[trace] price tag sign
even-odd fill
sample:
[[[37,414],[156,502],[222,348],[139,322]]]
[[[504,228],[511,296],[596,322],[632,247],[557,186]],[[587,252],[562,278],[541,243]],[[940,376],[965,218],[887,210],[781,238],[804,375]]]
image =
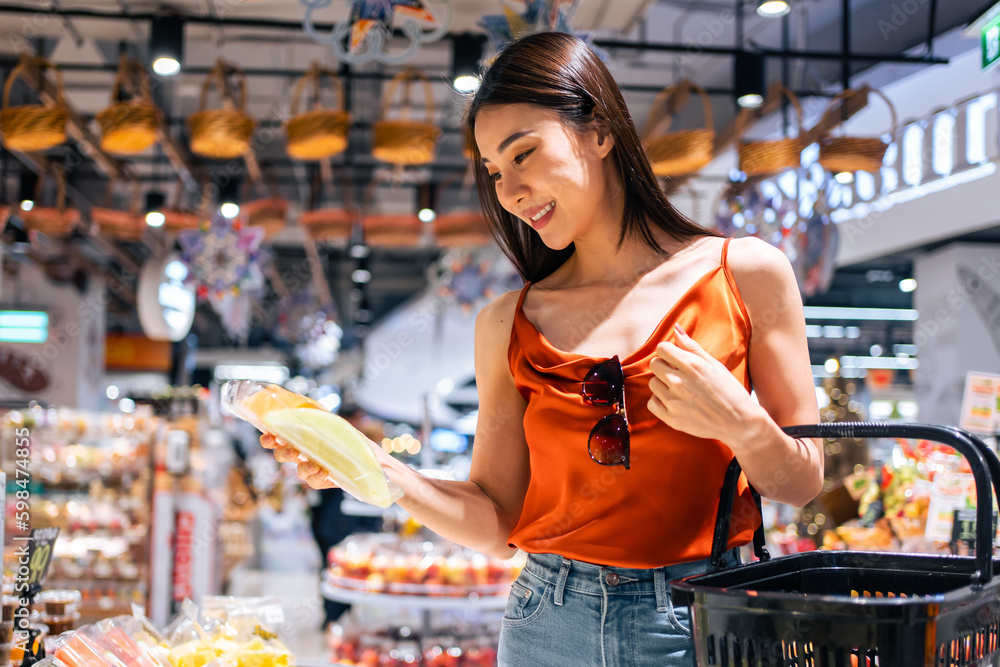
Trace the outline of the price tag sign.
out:
[[[963,542],[971,549],[975,549],[976,539],[977,513],[976,509],[967,509],[963,510],[955,510],[952,530],[951,543],[957,545],[959,541]],[[993,531],[996,532],[998,520],[998,516],[997,512],[993,512]]]
[[[29,567],[28,584],[29,588],[41,589],[47,575],[52,561],[54,544],[60,531],[59,527],[31,530],[29,554]]]

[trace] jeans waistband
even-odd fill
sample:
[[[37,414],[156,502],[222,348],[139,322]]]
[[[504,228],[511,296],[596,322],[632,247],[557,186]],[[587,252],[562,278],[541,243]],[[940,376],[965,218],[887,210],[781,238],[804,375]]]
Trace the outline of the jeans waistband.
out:
[[[563,591],[567,590],[590,595],[655,595],[658,612],[668,609],[669,581],[711,571],[712,567],[708,559],[655,568],[629,568],[597,565],[576,560],[568,559],[556,554],[533,554],[529,554],[524,569],[528,574],[554,586],[554,603],[560,607],[563,602]],[[731,557],[738,558],[738,549],[734,549]]]

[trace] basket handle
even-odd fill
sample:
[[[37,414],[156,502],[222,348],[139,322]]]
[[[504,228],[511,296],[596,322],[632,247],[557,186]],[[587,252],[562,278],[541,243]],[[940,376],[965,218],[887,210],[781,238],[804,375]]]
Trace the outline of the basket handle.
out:
[[[3,108],[8,107],[14,81],[32,67],[36,67],[40,70],[49,69],[53,70],[56,78],[56,104],[47,106],[60,106],[64,104],[64,85],[61,71],[53,62],[46,58],[38,56],[34,56],[24,53],[16,67],[12,70],[5,83],[3,94]]]
[[[882,99],[888,107],[891,119],[891,126],[889,131],[890,137],[895,138],[896,133],[898,126],[898,119],[895,108],[891,101],[878,89],[865,85],[860,88],[854,89],[848,89],[843,91],[832,99],[824,112],[823,117],[832,110],[838,102],[845,102],[849,99],[857,95],[874,93]]]
[[[429,79],[419,70],[415,68],[406,68],[391,79],[386,88],[380,113],[380,120],[385,120],[388,109],[394,97],[398,85],[403,82],[403,103],[401,111],[403,121],[409,120],[411,105],[410,87],[414,80],[418,80],[423,84],[425,103],[426,122],[434,123],[434,101],[432,88]]]
[[[320,77],[325,76],[330,82],[336,97],[338,110],[346,110],[343,86],[341,80],[333,70],[322,68],[318,62],[313,62],[309,70],[297,81],[292,94],[290,111],[292,116],[298,115],[299,101],[306,85],[311,83],[313,94],[312,110],[324,109],[320,97]]]
[[[665,106],[668,100],[683,91],[696,92],[701,98],[706,129],[712,130],[714,126],[713,112],[709,97],[704,89],[688,79],[684,79],[677,84],[666,87],[660,91],[654,99],[644,129],[642,140],[645,141],[658,136],[668,128],[672,119],[665,112]]]
[[[119,95],[123,86],[129,83],[132,91],[130,97],[134,100],[137,81],[139,93],[138,99],[152,104],[148,73],[138,61],[122,53],[120,56],[118,69],[112,86],[111,99],[112,104],[119,102]]]
[[[992,489],[1000,499],[1000,480],[993,477],[992,472],[1000,472],[1000,461],[994,460],[996,456],[983,443],[959,428],[924,424],[905,424],[870,422],[836,422],[811,425],[788,426],[781,429],[788,435],[795,437],[818,438],[876,438],[889,437],[931,440],[953,447],[967,459],[976,483],[977,512],[975,569],[972,573],[973,582],[985,584],[991,580],[993,574],[992,549],[994,534],[992,519]],[[731,516],[731,503],[725,507],[720,503],[720,510],[717,516],[712,551],[713,555],[725,548],[724,539],[728,536]],[[735,496],[735,482],[739,475],[731,476],[727,475],[726,484],[733,487],[731,491],[724,487],[723,494],[731,493]],[[721,545],[716,544],[720,535],[724,537]]]
[[[245,114],[246,100],[246,92],[245,75],[243,71],[238,65],[225,61],[220,58],[213,69],[206,77],[202,85],[199,103],[199,111],[206,110],[208,93],[213,83],[215,83],[221,95],[224,108],[231,110],[238,110]],[[236,76],[236,95],[229,84],[228,77],[231,74]],[[234,96],[240,101],[238,107],[234,98]]]

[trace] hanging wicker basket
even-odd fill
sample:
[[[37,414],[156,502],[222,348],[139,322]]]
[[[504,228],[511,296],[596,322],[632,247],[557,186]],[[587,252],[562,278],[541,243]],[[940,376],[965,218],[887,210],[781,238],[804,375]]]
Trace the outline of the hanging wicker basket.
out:
[[[27,231],[40,233],[51,238],[65,238],[72,234],[80,221],[80,211],[74,208],[66,208],[66,181],[64,171],[58,164],[55,168],[55,179],[57,184],[56,205],[52,207],[41,206],[42,183],[43,179],[39,177],[35,198],[35,204],[30,211],[20,211],[18,215],[24,222]]]
[[[793,138],[785,138],[774,140],[752,141],[741,141],[738,148],[739,168],[748,176],[768,175],[801,166],[801,153],[804,147],[802,142],[803,126],[803,117],[800,103],[796,95],[789,89],[779,84],[775,88],[790,101],[794,109],[797,123],[797,136]]]
[[[832,173],[864,171],[876,174],[882,168],[884,156],[889,144],[880,137],[854,137],[846,136],[840,137],[826,136],[820,142],[819,164]],[[888,106],[891,118],[891,126],[888,132],[889,138],[894,137],[897,129],[897,115],[893,104],[881,91],[867,86],[859,89],[848,89],[831,100],[828,112],[839,102],[843,103],[856,95],[873,93],[882,98]]]
[[[289,202],[280,196],[276,182],[270,174],[266,177],[269,195],[263,198],[249,200],[254,186],[248,179],[245,183],[243,199],[245,203],[240,207],[240,214],[246,226],[264,229],[264,239],[269,238],[285,229]]]
[[[133,188],[129,210],[124,210],[113,207],[114,179],[109,182],[104,206],[91,208],[91,218],[99,235],[111,239],[136,242],[141,240],[146,230],[145,218],[140,209],[140,193],[138,180],[133,181]]]
[[[303,212],[300,216],[299,223],[304,229],[307,235],[318,242],[347,242],[351,237],[354,225],[359,216],[357,210],[332,207],[326,207]]]
[[[437,142],[441,134],[441,130],[433,124],[435,106],[431,85],[426,76],[417,69],[408,68],[396,75],[389,83],[386,89],[381,109],[380,120],[374,124],[372,155],[379,160],[398,165],[418,165],[430,163],[434,160]],[[423,83],[425,106],[425,121],[410,120],[413,105],[410,97],[412,84],[416,81]],[[402,84],[402,104],[400,118],[391,120],[386,118],[389,107],[400,84]]]
[[[245,111],[246,101],[245,75],[239,66],[220,59],[213,70],[206,78],[202,86],[199,110],[188,119],[190,135],[190,145],[192,152],[206,158],[229,159],[245,154],[250,148],[255,122]],[[223,109],[206,109],[208,92],[213,83],[219,88],[222,99]],[[236,78],[235,93],[228,82],[229,75]]]
[[[292,116],[286,125],[287,139],[286,151],[291,157],[301,160],[320,160],[339,154],[347,148],[351,117],[344,109],[344,96],[341,82],[333,71],[322,68],[318,63],[314,63],[310,70],[298,80],[292,94],[291,109]],[[321,81],[324,77],[328,79],[336,94],[338,109],[328,109],[323,107],[320,98]],[[300,97],[307,83],[311,85],[313,93],[313,103],[311,110],[298,114]]]
[[[376,214],[365,216],[362,224],[365,240],[369,245],[388,247],[414,247],[420,245],[423,225],[416,215],[408,214]]]
[[[53,63],[45,58],[23,55],[17,66],[12,70],[5,83],[3,95],[3,108],[0,112],[0,133],[2,133],[4,146],[11,150],[24,151],[42,151],[61,144],[66,140],[67,111],[64,105],[64,88],[61,73]],[[56,102],[49,104],[34,104],[10,106],[10,97],[14,81],[30,68],[36,68],[41,72],[45,69],[52,69],[56,78]]]
[[[487,221],[481,211],[442,213],[436,217],[433,224],[436,244],[441,247],[481,246],[487,245],[493,241]]]
[[[164,219],[164,228],[169,232],[174,233],[182,231],[198,229],[208,218],[208,205],[211,200],[209,187],[203,188],[202,200],[198,207],[184,205],[186,191],[182,180],[178,180],[174,190],[174,201],[172,205],[166,206],[161,209]]]
[[[101,147],[108,152],[120,154],[132,154],[142,152],[156,143],[162,120],[162,113],[153,103],[150,91],[148,74],[143,66],[137,61],[122,54],[111,94],[111,105],[98,113],[96,118],[102,134]],[[128,101],[118,101],[124,89],[129,96]]]
[[[645,128],[643,143],[655,175],[662,177],[675,177],[696,173],[712,160],[715,137],[712,107],[707,93],[700,87],[686,79],[660,91],[654,100]],[[668,101],[683,91],[697,93],[702,101],[705,128],[665,132],[671,121],[670,116],[665,113],[665,107]]]

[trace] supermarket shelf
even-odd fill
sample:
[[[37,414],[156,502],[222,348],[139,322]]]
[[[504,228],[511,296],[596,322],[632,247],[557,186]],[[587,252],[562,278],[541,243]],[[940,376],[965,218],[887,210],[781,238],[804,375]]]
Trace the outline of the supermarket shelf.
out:
[[[478,596],[474,593],[467,597],[451,597],[443,596],[433,597],[418,595],[399,595],[372,593],[341,588],[333,585],[326,581],[321,581],[321,593],[325,599],[346,603],[385,606],[395,606],[422,609],[489,610],[504,610],[507,600],[507,595]]]

